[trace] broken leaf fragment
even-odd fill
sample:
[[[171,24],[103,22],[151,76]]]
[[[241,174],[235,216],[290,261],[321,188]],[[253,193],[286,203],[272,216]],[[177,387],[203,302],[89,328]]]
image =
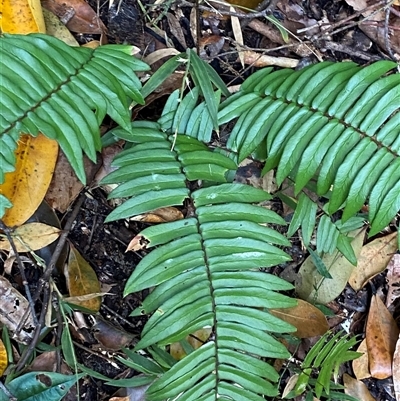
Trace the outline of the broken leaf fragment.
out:
[[[345,373],[343,376],[343,380],[345,388],[345,393],[356,398],[356,399],[364,401],[375,401],[375,400],[372,396],[367,387],[364,383],[358,380],[353,378],[347,374]]]
[[[94,313],[99,311],[101,304],[101,297],[97,295],[101,292],[99,281],[93,269],[88,262],[84,259],[76,248],[70,243],[71,248],[67,264],[64,271],[69,291],[71,297],[75,297],[75,302],[73,303]],[[76,298],[86,296],[85,298],[80,298]]]
[[[2,340],[0,338],[0,376],[2,376],[4,372],[8,365],[8,360],[7,351]]]

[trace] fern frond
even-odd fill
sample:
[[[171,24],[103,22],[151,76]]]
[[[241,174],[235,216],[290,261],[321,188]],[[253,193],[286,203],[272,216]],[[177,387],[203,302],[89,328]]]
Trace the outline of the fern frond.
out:
[[[268,308],[292,307],[296,301],[275,291],[292,289],[291,285],[275,276],[259,271],[259,267],[269,267],[290,260],[289,256],[276,246],[290,245],[285,237],[268,227],[264,223],[284,224],[283,219],[272,211],[252,204],[271,198],[267,193],[259,189],[229,182],[230,172],[236,169],[236,164],[226,156],[211,151],[202,143],[193,138],[180,135],[169,136],[160,130],[160,124],[133,122],[133,134],[119,131],[125,140],[130,139],[133,145],[117,156],[114,163],[119,168],[105,178],[104,182],[121,184],[109,195],[131,197],[108,216],[108,221],[131,216],[161,207],[185,204],[191,211],[186,219],[149,227],[142,231],[139,237],[147,242],[147,248],[158,246],[141,260],[126,284],[124,295],[152,287],[156,287],[132,315],[152,314],[145,326],[136,349],[148,348],[154,345],[163,346],[181,340],[190,333],[207,326],[214,327],[214,338],[178,362],[150,386],[147,393],[148,400],[176,399],[190,401],[207,400],[225,396],[243,400],[263,400],[262,395],[273,396],[277,394],[276,382],[280,376],[263,358],[287,358],[289,354],[285,347],[274,338],[273,334],[294,331],[293,327],[268,313]],[[201,179],[205,186],[196,190],[195,183]]]
[[[331,214],[344,206],[343,221],[347,220],[361,209],[368,198],[370,208],[369,217],[372,224],[370,235],[374,234],[386,226],[400,209],[399,185],[400,179],[400,74],[384,75],[396,66],[394,62],[382,61],[363,68],[353,63],[319,63],[299,71],[283,70],[272,72],[270,68],[253,74],[242,86],[241,91],[222,103],[219,112],[219,125],[238,118],[227,144],[228,148],[238,153],[239,161],[243,160],[265,141],[267,149],[264,173],[277,166],[277,180],[279,184],[290,175],[295,179],[295,192],[299,193],[313,177],[317,176],[317,193],[324,196],[332,189],[328,210]]]
[[[130,114],[128,110],[128,97],[139,103],[145,103],[140,92],[141,84],[134,72],[148,69],[147,65],[129,55],[131,46],[106,45],[95,49],[70,47],[59,40],[49,36],[40,34],[22,35],[4,35],[0,37],[1,56],[0,61],[0,107],[2,112],[0,119],[0,183],[4,182],[4,173],[14,171],[15,161],[14,153],[21,132],[36,136],[39,131],[49,137],[57,140],[80,180],[85,183],[85,176],[82,157],[82,150],[94,161],[101,146],[100,141],[99,126],[106,113],[126,130],[130,130]]]

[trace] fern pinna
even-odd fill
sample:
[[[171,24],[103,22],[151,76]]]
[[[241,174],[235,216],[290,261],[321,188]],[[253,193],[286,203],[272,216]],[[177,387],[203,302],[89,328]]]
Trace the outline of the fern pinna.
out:
[[[400,209],[400,73],[389,73],[397,64],[389,61],[379,61],[364,68],[350,62],[337,63],[327,62],[319,63],[298,71],[287,69],[275,71],[271,68],[262,69],[253,74],[243,83],[239,92],[227,98],[219,107],[218,120],[219,125],[235,121],[226,146],[230,151],[238,153],[238,163],[254,152],[255,157],[266,161],[263,173],[277,167],[276,179],[280,185],[287,176],[294,180],[296,195],[312,180],[316,179],[316,194],[330,198],[326,211],[331,214],[344,207],[342,220],[346,221],[360,210],[367,200],[369,204],[370,235],[374,235],[385,227]],[[208,111],[202,114],[205,104],[197,105],[190,92],[179,105],[173,98],[167,104],[161,121],[163,128],[196,137],[200,140],[210,140],[212,130]]]
[[[142,231],[138,241],[147,243],[147,248],[158,247],[141,260],[126,284],[125,295],[151,287],[156,287],[133,315],[153,313],[143,330],[137,349],[166,345],[181,340],[190,333],[205,327],[214,327],[213,338],[173,366],[149,387],[147,394],[149,400],[215,400],[220,397],[224,399],[263,400],[262,395],[273,396],[277,394],[275,383],[280,375],[266,362],[265,358],[288,358],[289,354],[284,345],[273,337],[273,333],[291,332],[295,328],[268,313],[268,308],[281,308],[294,306],[296,301],[275,291],[292,289],[291,285],[275,276],[258,271],[259,266],[268,267],[290,260],[289,256],[277,247],[289,245],[287,238],[263,224],[269,223],[284,224],[283,219],[272,211],[252,204],[271,198],[265,191],[228,181],[231,171],[236,169],[236,164],[226,156],[211,151],[196,139],[181,135],[169,136],[160,130],[158,123],[136,122],[133,126],[133,134],[127,134],[120,129],[115,130],[114,134],[132,142],[133,146],[122,152],[114,161],[118,169],[105,178],[104,183],[116,183],[120,184],[109,196],[130,198],[109,215],[108,221],[144,213],[160,207],[185,204],[191,211],[185,219],[149,227]],[[202,188],[190,190],[201,179],[206,185]],[[154,364],[153,375],[158,378],[160,366]]]
[[[149,70],[146,64],[130,55],[131,46],[115,45],[108,45],[93,49],[82,47],[71,47],[56,38],[44,34],[14,35],[3,34],[0,38],[0,110],[0,184],[4,182],[5,173],[14,171],[16,162],[14,151],[21,133],[26,133],[35,136],[40,132],[52,139],[56,139],[81,181],[85,182],[86,178],[83,163],[82,150],[86,153],[91,160],[96,160],[96,154],[101,148],[99,127],[106,113],[128,131],[131,117],[128,107],[129,98],[139,103],[144,104],[143,96],[140,92],[141,84],[134,72]],[[0,218],[4,213],[5,207],[11,207],[10,202],[0,193]]]

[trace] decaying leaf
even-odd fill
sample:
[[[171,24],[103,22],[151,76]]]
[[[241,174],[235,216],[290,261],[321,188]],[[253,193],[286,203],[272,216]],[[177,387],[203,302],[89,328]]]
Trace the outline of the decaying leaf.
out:
[[[393,380],[394,390],[396,398],[396,401],[400,401],[400,334],[396,344],[395,352],[393,358],[393,364],[392,368],[393,374]]]
[[[333,279],[328,279],[321,276],[318,272],[312,260],[311,256],[308,257],[300,268],[296,282],[296,291],[301,298],[317,303],[326,304],[333,300],[343,291],[352,272],[354,267],[338,250],[331,254],[326,254],[321,257]],[[364,228],[348,234],[355,239],[350,243],[357,258],[360,253],[363,243],[365,232]]]
[[[20,138],[18,148],[16,152],[16,167],[15,171],[5,175],[5,181],[0,187],[0,193],[12,202],[13,207],[7,210],[2,219],[5,224],[11,227],[23,224],[35,211],[43,200],[52,178],[57,157],[58,151],[58,145],[56,141],[49,139],[43,135],[39,135],[35,137],[24,135]]]
[[[384,379],[392,376],[392,365],[394,353],[399,334],[399,330],[395,321],[390,313],[378,295],[373,295],[367,321],[366,332],[366,340],[369,359],[369,368],[372,377],[379,379]]]
[[[369,363],[368,352],[367,348],[366,339],[364,339],[360,344],[357,350],[357,352],[364,354],[362,355],[358,358],[354,360],[353,359],[352,365],[353,371],[358,381],[359,380],[360,380],[371,377],[371,375],[369,369]]]
[[[89,264],[80,254],[74,246],[70,244],[71,249],[67,265],[64,270],[64,274],[66,278],[69,292],[72,297],[82,296],[100,293],[100,284],[95,272]],[[96,295],[93,298],[84,300],[78,300],[74,303],[95,313],[99,311],[101,303],[101,298]]]
[[[353,378],[347,374],[345,373],[343,376],[343,380],[345,388],[345,393],[356,398],[356,399],[364,401],[375,401],[371,394],[367,388],[367,386],[362,382]]]
[[[32,340],[32,335],[35,325],[31,315],[29,312],[21,330],[17,331],[18,326],[23,319],[26,312],[29,308],[29,304],[25,297],[16,290],[8,280],[1,276],[0,277],[0,323],[6,326],[11,333],[11,337],[20,343],[27,344]]]
[[[43,15],[45,20],[46,28],[46,33],[59,39],[63,41],[67,44],[71,46],[79,46],[79,44],[68,29],[60,20],[56,15],[47,9],[43,9]]]
[[[329,326],[323,313],[317,308],[308,302],[298,299],[298,305],[292,308],[276,309],[270,309],[269,312],[273,315],[288,323],[289,323],[296,327],[297,331],[292,334],[300,338],[308,338],[323,335],[329,330]]]
[[[397,250],[397,233],[393,233],[375,240],[365,245],[362,249],[358,258],[357,267],[353,272],[349,280],[349,283],[355,291],[358,291],[365,286],[368,281],[376,275],[385,270],[392,256]]]
[[[2,340],[0,338],[0,376],[2,376],[4,372],[8,365],[8,360],[7,351]]]
[[[15,229],[11,234],[11,236],[14,242],[17,252],[26,252],[35,251],[43,248],[55,241],[59,237],[61,230],[55,227],[42,223],[27,223]],[[6,237],[4,238],[0,238],[0,249],[11,251],[11,245]]]
[[[387,267],[387,271],[388,291],[386,301],[386,305],[389,309],[400,296],[400,254],[394,254],[389,262]]]

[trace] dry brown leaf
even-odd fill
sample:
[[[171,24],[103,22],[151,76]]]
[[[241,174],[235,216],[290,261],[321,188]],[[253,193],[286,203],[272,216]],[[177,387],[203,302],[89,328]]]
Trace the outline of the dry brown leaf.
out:
[[[88,3],[83,0],[68,0],[68,4],[66,4],[65,0],[45,0],[41,2],[43,7],[51,11],[60,18],[61,21],[66,24],[67,28],[72,32],[90,34],[102,34],[106,32],[106,28],[94,10],[90,6]]]
[[[28,223],[17,228],[10,234],[14,242],[17,252],[26,252],[35,251],[45,247],[55,241],[60,236],[61,230],[58,228],[42,223]],[[11,251],[11,245],[5,237],[4,239],[0,239],[0,249]]]
[[[358,399],[364,401],[376,401],[372,396],[364,383],[353,378],[352,377],[345,373],[343,376],[343,380],[345,388],[345,393]]]
[[[47,351],[37,356],[27,368],[28,371],[36,371],[57,372],[57,351]],[[67,374],[71,374],[70,370],[64,361],[61,361],[61,368],[60,373]]]
[[[78,179],[71,165],[63,152],[60,152],[58,158],[55,168],[54,174],[45,197],[46,202],[53,208],[63,213],[66,211],[79,194],[83,188],[83,184]],[[101,158],[96,164],[90,161],[85,155],[83,159],[87,183],[91,183],[94,176],[100,167],[101,163]]]
[[[245,64],[255,67],[275,66],[286,68],[295,68],[298,64],[300,60],[284,57],[276,57],[257,53],[253,51],[244,51],[244,58]]]
[[[83,258],[75,247],[70,243],[70,252],[68,262],[65,267],[64,272],[67,282],[67,286],[71,297],[75,297],[100,293],[100,284],[94,271],[87,261]],[[75,302],[78,305],[93,312],[98,312],[101,304],[101,299],[98,295],[93,298]]]
[[[106,349],[115,351],[120,350],[129,345],[133,341],[134,337],[133,335],[114,326],[103,320],[104,319],[97,318],[94,326],[93,327],[93,334],[95,338],[99,341],[100,345]]]
[[[395,321],[390,313],[382,301],[377,295],[372,295],[371,304],[368,316],[366,330],[366,338],[369,361],[369,369],[373,378],[380,379],[384,379],[392,376],[392,368],[393,356],[398,338],[399,334],[399,330]]]
[[[26,344],[30,343],[32,339],[32,336],[35,325],[31,314],[29,313],[21,330],[17,331],[16,329],[24,317],[25,313],[29,308],[29,304],[25,297],[16,290],[8,280],[1,276],[0,277],[0,323],[6,326],[12,334],[12,338],[21,343]]]
[[[357,266],[353,271],[349,279],[349,283],[355,291],[358,291],[366,285],[368,281],[376,275],[385,270],[392,256],[397,250],[397,233],[393,233],[384,237],[374,240],[363,247],[358,258]]]
[[[386,305],[389,309],[399,297],[400,299],[400,254],[399,253],[393,255],[387,267],[387,271],[388,291],[386,301]]]
[[[184,218],[183,213],[178,209],[174,207],[167,207],[163,208],[160,208],[150,213],[147,213],[142,215],[138,215],[130,219],[134,221],[139,221],[149,223],[159,223],[170,222],[180,220]]]
[[[297,328],[297,331],[291,334],[299,338],[309,338],[325,334],[329,330],[329,326],[323,313],[313,305],[301,299],[297,299],[298,305],[292,308],[274,309],[269,310],[270,313],[284,321],[291,324]]]
[[[369,371],[369,363],[368,352],[367,348],[366,339],[364,339],[360,344],[357,350],[357,352],[364,354],[362,355],[358,358],[354,360],[353,359],[352,365],[353,371],[358,381],[359,380],[360,380],[371,377],[371,375]]]
[[[400,401],[400,334],[399,337],[397,341],[395,350],[393,358],[393,367],[392,365],[393,377],[394,391],[395,393],[396,401]]]

